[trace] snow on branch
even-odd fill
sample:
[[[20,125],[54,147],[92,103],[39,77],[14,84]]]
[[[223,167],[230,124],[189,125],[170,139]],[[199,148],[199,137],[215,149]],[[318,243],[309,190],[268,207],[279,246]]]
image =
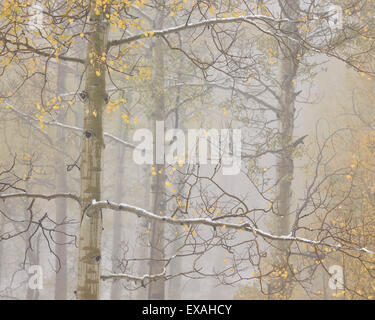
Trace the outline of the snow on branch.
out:
[[[114,274],[102,275],[101,278],[103,280],[113,279],[114,280],[119,279],[132,280],[130,281],[141,282],[143,286],[146,280],[155,281],[157,280],[166,278],[166,270],[165,267],[162,273],[152,275],[146,274],[142,276],[136,276],[122,273]]]
[[[41,199],[49,201],[54,199],[61,198],[66,198],[74,200],[80,203],[80,198],[76,195],[72,193],[62,193],[47,195],[32,193],[11,193],[9,194],[0,194],[0,199],[4,200],[14,198],[26,198]]]
[[[256,20],[258,20],[270,23],[277,23],[288,22],[295,23],[299,23],[302,21],[296,20],[297,21],[286,19],[277,19],[269,16],[263,15],[247,15],[245,16],[234,17],[224,18],[218,18],[210,19],[192,23],[188,23],[181,25],[160,30],[148,31],[132,36],[122,39],[109,41],[108,48],[119,45],[135,41],[144,38],[154,36],[164,36],[168,34],[175,33],[186,30],[202,27],[215,25],[219,24],[234,23],[238,23],[243,22],[252,23]]]
[[[109,209],[114,211],[127,212],[135,214],[139,217],[176,225],[204,225],[216,228],[223,228],[247,232],[254,234],[255,236],[259,236],[265,239],[279,241],[287,241],[305,243],[313,246],[317,246],[319,245],[338,250],[345,249],[363,252],[369,254],[375,254],[375,252],[364,248],[349,247],[345,248],[340,244],[332,244],[321,242],[323,241],[311,240],[306,238],[293,236],[292,234],[286,235],[274,235],[249,225],[249,223],[241,223],[221,222],[215,221],[210,218],[200,218],[180,219],[173,217],[163,216],[157,215],[144,209],[134,206],[126,204],[107,201],[97,201],[93,200],[90,206],[86,208],[84,213],[87,214],[89,210],[98,209]]]

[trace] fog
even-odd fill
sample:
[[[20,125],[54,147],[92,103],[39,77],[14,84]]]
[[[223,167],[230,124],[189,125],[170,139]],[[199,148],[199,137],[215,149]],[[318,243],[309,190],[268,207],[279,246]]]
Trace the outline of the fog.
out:
[[[374,179],[374,34],[373,3],[369,1],[267,1],[161,1],[147,0],[27,1],[0,0],[0,241],[0,300],[7,300],[208,300],[226,299],[257,300],[371,300],[375,298]]]

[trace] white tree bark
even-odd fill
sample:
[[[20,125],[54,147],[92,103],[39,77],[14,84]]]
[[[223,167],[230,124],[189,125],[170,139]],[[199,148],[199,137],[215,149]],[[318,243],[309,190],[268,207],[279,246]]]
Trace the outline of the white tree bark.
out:
[[[153,94],[155,101],[153,109],[154,119],[153,123],[154,145],[154,153],[156,150],[156,121],[164,120],[165,107],[164,86],[164,60],[163,47],[161,41],[157,41],[154,43],[153,54],[153,66],[155,66],[153,80]],[[150,275],[163,273],[164,268],[164,262],[162,261],[164,258],[164,224],[158,221],[154,221],[151,228],[151,232]],[[164,200],[165,172],[164,164],[156,164],[156,158],[155,161],[155,167],[157,174],[152,177],[151,189],[152,195],[151,199],[152,203],[152,210],[158,214],[164,214],[165,208]],[[165,281],[161,279],[150,283],[148,295],[148,299],[154,299],[163,300],[165,297]],[[162,12],[157,19],[158,27],[161,27],[163,23]]]
[[[56,254],[60,260],[56,260],[56,271],[57,269],[55,287],[55,300],[67,300],[67,287],[68,283],[67,268],[67,246],[64,244],[67,243],[66,230],[66,226],[64,223],[58,227],[58,233],[56,233]],[[56,151],[55,155],[56,175],[55,182],[56,180],[56,192],[67,192],[67,178],[65,165],[60,153]],[[56,199],[56,218],[58,223],[63,223],[67,216],[67,206],[66,199]],[[57,95],[62,92],[65,92],[65,88],[66,72],[61,64],[59,64],[57,78]],[[56,127],[56,136],[58,145],[63,149],[66,147],[65,130],[60,127]],[[65,114],[60,114],[58,118],[59,122],[65,120]]]
[[[103,110],[105,102],[106,92],[105,66],[99,62],[90,63],[90,58],[93,54],[100,57],[106,52],[108,37],[108,23],[105,19],[106,12],[101,12],[99,16],[95,14],[95,7],[96,1],[91,1],[90,12],[90,31],[87,52],[86,85],[85,89],[88,96],[87,101],[85,106],[87,111],[84,118],[80,173],[81,173],[81,197],[82,213],[80,229],[77,296],[78,299],[99,299],[100,295],[101,238],[102,232],[102,221],[101,210],[95,210],[85,215],[83,210],[95,200],[101,199],[102,191],[102,151],[104,147],[103,127],[102,122]]]
[[[293,141],[295,113],[295,84],[299,63],[297,58],[300,48],[298,42],[290,39],[285,39],[283,44],[280,45],[280,68],[279,72],[280,92],[279,97],[280,103],[279,124],[281,151],[277,160],[276,172],[277,170],[278,191],[275,203],[276,214],[274,217],[274,234],[282,236],[290,234],[291,224],[290,220],[292,191],[292,184],[294,173],[293,154],[294,150]],[[292,287],[290,280],[291,271],[288,264],[288,251],[290,243],[283,241],[278,241],[272,257],[272,263],[276,272],[287,273],[287,277],[276,276],[270,283],[270,297],[276,299],[287,299],[291,295]],[[286,0],[280,3],[281,9],[283,16],[290,20],[299,18],[299,1],[295,0]],[[281,27],[284,32],[292,37],[299,33],[295,23],[285,22]]]

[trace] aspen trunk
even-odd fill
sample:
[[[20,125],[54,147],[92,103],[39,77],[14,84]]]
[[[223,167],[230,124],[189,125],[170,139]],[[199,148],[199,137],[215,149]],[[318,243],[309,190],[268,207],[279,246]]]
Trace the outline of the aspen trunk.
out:
[[[40,263],[40,250],[39,246],[40,242],[40,233],[37,237],[35,246],[33,251],[29,250],[27,254],[28,261],[30,265],[30,266],[39,265]],[[27,284],[26,300],[38,300],[39,298],[39,289],[31,289],[29,285]],[[27,247],[28,245],[29,233],[28,231],[28,236],[25,240],[25,243]]]
[[[115,273],[120,273],[121,271],[118,266],[118,259],[122,237],[121,238],[122,228],[122,215],[115,215],[113,225],[113,237],[112,258],[111,256],[112,264],[112,271]],[[123,146],[119,144],[117,152],[117,160],[116,175],[117,179],[116,188],[116,201],[120,203],[124,201],[124,190],[123,186],[124,172],[124,164],[125,150]],[[121,282],[114,280],[111,286],[111,300],[117,300],[121,299]],[[121,139],[123,135],[123,123],[122,118],[119,117],[118,122],[118,135]]]
[[[279,116],[280,128],[280,141],[282,150],[278,157],[276,169],[277,173],[278,191],[275,203],[276,214],[274,218],[274,233],[278,235],[289,235],[291,226],[290,222],[292,190],[292,184],[294,172],[293,155],[294,150],[293,141],[295,109],[295,81],[298,69],[298,64],[297,55],[300,49],[297,41],[285,39],[285,43],[280,46],[280,92],[279,96],[280,102],[280,112]],[[270,290],[271,298],[276,299],[287,299],[291,296],[292,286],[290,279],[291,271],[288,264],[288,254],[290,243],[283,241],[276,242],[276,249],[273,253],[273,265],[276,272],[281,272],[284,276],[277,275],[271,282]],[[299,1],[293,0],[286,0],[281,3],[283,16],[290,19],[297,19],[299,14]],[[291,37],[299,32],[294,23],[284,23],[281,28]]]
[[[137,219],[136,232],[136,255],[142,259],[148,257],[149,251],[149,238],[148,240],[149,235],[145,232],[149,229],[149,221],[143,217]],[[144,174],[142,183],[144,186],[145,195],[144,193],[144,202],[143,207],[150,211],[152,211],[150,196],[151,182],[151,166],[147,165],[142,170]],[[138,300],[145,300],[148,295],[148,288],[142,287],[136,290],[135,297]],[[136,268],[138,275],[142,275],[147,274],[149,270],[148,265],[142,262],[137,264],[137,268]]]
[[[176,111],[174,127],[177,129],[181,129],[186,135],[187,131],[185,125],[184,125],[186,117],[185,113],[185,109],[179,107],[180,101],[180,97],[181,87],[177,88],[176,103]],[[178,300],[181,299],[182,293],[182,281],[180,276],[178,276],[169,280],[168,293],[168,299]],[[180,274],[182,270],[181,266],[183,261],[182,258],[178,258],[171,261],[169,269],[170,274]],[[173,254],[177,253],[179,249],[183,246],[183,239],[178,239],[173,242],[172,246],[172,250]],[[183,184],[179,184],[177,194],[183,193]],[[183,60],[180,60],[179,66],[179,70],[183,70]],[[178,75],[178,83],[181,83],[183,80],[180,72]],[[185,164],[180,170],[184,172],[186,168]],[[184,218],[179,216],[179,212],[177,215],[178,218]],[[184,176],[181,177],[184,178]]]
[[[153,81],[153,94],[155,101],[153,112],[154,114],[153,130],[154,138],[154,153],[156,150],[156,121],[164,120],[164,68],[163,47],[161,42],[154,43],[153,58],[153,64],[155,67]],[[164,268],[164,245],[163,241],[164,235],[164,224],[157,221],[153,221],[151,231],[150,275],[162,273]],[[156,214],[164,214],[165,209],[164,200],[164,191],[165,179],[164,164],[155,164],[155,168],[157,173],[152,179],[151,188],[152,195],[151,199],[153,212]],[[149,287],[148,298],[161,300],[165,299],[165,281],[161,279],[151,283]],[[157,27],[162,29],[162,17],[159,17]]]
[[[146,258],[149,252],[148,247],[148,236],[146,232],[149,226],[149,221],[144,218],[138,218],[136,228],[136,255],[141,258]],[[151,178],[150,174],[151,170],[151,167],[147,165],[142,171],[144,172],[143,183],[145,192],[144,197],[144,202],[143,207],[150,211],[153,209],[150,206],[150,194]],[[137,289],[135,293],[135,298],[138,300],[146,300],[148,293],[148,288],[142,288]],[[136,270],[138,275],[143,275],[149,272],[148,268],[146,263],[140,262],[137,266]]]
[[[102,230],[102,218],[100,210],[92,210],[85,213],[85,209],[89,207],[93,200],[100,201],[102,190],[102,151],[104,147],[102,117],[106,94],[105,67],[94,59],[94,63],[90,63],[91,58],[101,56],[106,53],[106,49],[108,38],[108,23],[105,19],[106,12],[102,12],[98,15],[95,14],[96,1],[92,0],[90,8],[90,31],[87,50],[87,57],[86,80],[85,90],[88,96],[85,105],[85,110],[82,141],[81,164],[80,170],[81,176],[81,199],[82,213],[80,229],[80,235],[78,265],[78,275],[77,298],[85,300],[92,299],[99,299],[100,295],[101,240]]]
[[[164,234],[164,224],[158,221],[152,223],[151,232],[151,238],[150,271],[150,275],[162,273],[164,268],[164,240],[163,242]],[[152,187],[152,197],[153,211],[157,214],[164,214],[164,175],[164,165],[154,165],[158,173],[162,169],[163,174],[158,174],[153,178],[151,189]],[[149,294],[148,298],[151,299],[164,300],[165,296],[165,281],[161,279],[150,283],[149,289]]]
[[[63,224],[57,228],[59,232],[56,235],[56,254],[59,259],[56,263],[56,271],[57,269],[55,287],[55,300],[67,300],[67,285],[68,281],[67,272],[67,248],[65,244],[67,243],[66,230],[66,225],[63,223],[66,218],[67,210],[67,203],[65,199],[56,199],[56,221]],[[67,192],[67,181],[66,168],[63,159],[57,151],[55,154],[56,172],[56,192]],[[57,95],[65,91],[66,72],[60,63],[58,67],[57,91]],[[59,127],[56,130],[57,143],[63,150],[66,145],[65,130]],[[60,114],[57,120],[62,123],[65,118],[65,114]]]

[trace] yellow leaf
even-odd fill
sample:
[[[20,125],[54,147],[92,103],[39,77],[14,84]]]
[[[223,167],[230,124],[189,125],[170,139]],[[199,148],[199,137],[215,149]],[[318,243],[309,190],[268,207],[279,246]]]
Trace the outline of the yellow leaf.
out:
[[[216,15],[215,11],[214,6],[211,6],[209,9],[210,14],[214,16],[216,16]]]

